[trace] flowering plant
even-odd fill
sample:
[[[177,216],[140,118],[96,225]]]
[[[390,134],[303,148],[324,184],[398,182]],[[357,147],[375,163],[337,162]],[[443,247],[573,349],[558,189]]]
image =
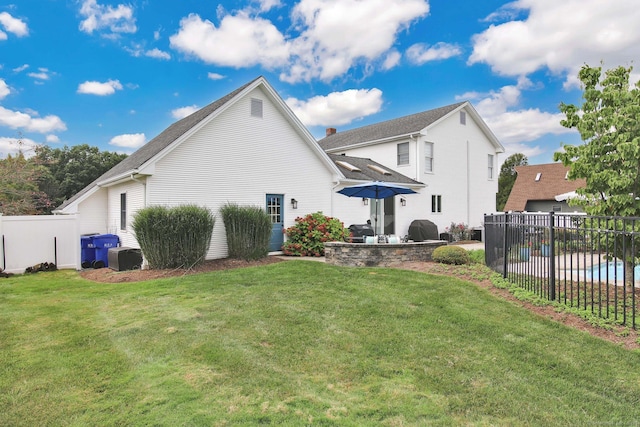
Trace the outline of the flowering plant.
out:
[[[461,223],[457,224],[453,221],[449,227],[445,227],[445,231],[451,235],[453,241],[469,240],[471,235],[471,231],[467,224]]]
[[[330,241],[342,241],[350,234],[342,222],[335,218],[324,216],[321,211],[316,213],[309,214],[304,217],[297,217],[295,225],[284,230],[288,240],[283,245],[283,251],[285,255],[302,256],[314,256],[318,257],[324,255],[324,243]]]

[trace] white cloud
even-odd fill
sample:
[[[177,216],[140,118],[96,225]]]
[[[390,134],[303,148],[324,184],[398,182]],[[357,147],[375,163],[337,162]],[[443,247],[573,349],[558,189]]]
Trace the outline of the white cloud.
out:
[[[28,64],[24,64],[24,65],[17,67],[13,69],[14,72],[19,73],[29,68],[29,66]]]
[[[520,78],[517,84],[502,87],[499,91],[486,94],[474,92],[467,93],[460,97],[471,100],[480,115],[504,146],[508,154],[520,152],[530,157],[540,154],[544,151],[538,146],[532,147],[524,143],[534,141],[546,135],[559,135],[574,132],[560,125],[560,121],[566,117],[561,113],[549,113],[536,108],[518,109],[521,99],[522,91],[536,87],[528,78]]]
[[[135,33],[137,29],[132,7],[121,4],[116,7],[99,5],[96,0],[86,0],[82,3],[80,14],[85,18],[79,25],[80,30],[90,34],[98,30],[108,29],[112,33]]]
[[[384,57],[393,46],[399,32],[409,27],[412,22],[427,15],[429,11],[429,4],[423,0],[369,0],[365,2],[357,0],[303,0],[293,8],[293,23],[302,30],[300,36],[292,41],[293,62],[287,71],[281,75],[281,79],[288,82],[309,81],[316,78],[327,81],[343,74],[359,62],[370,63]]]
[[[120,147],[129,148],[138,148],[146,143],[146,137],[144,133],[139,133],[135,134],[124,134],[113,137],[108,144]]]
[[[84,94],[89,94],[101,96],[111,95],[115,93],[116,90],[122,90],[123,88],[122,84],[117,80],[108,80],[107,82],[87,81],[79,85],[77,92]]]
[[[5,31],[13,34],[19,37],[23,37],[28,35],[29,31],[27,25],[21,20],[12,16],[6,12],[0,12],[0,24],[4,29]],[[5,35],[4,39],[6,39],[6,34],[3,32],[1,33]]]
[[[199,109],[200,108],[195,105],[190,105],[192,106],[187,106],[175,109],[171,111],[171,114],[173,118],[177,119],[181,119],[188,116],[193,113]]]
[[[28,76],[33,78],[37,80],[43,80],[45,81],[50,79],[50,71],[46,68],[39,68],[39,72],[34,72],[28,73]]]
[[[474,47],[468,63],[487,63],[497,74],[511,76],[526,75],[545,68],[556,74],[567,74],[574,77],[582,64],[598,65],[601,61],[612,66],[629,64],[640,55],[640,9],[634,1],[570,0],[561,1],[551,0],[518,0],[505,6],[514,14],[521,15],[528,12],[522,19],[491,26],[483,32],[474,36],[473,41]],[[574,79],[567,82],[567,86],[576,83]]]
[[[0,100],[1,100],[11,93],[11,91],[6,83],[3,79],[0,79]]]
[[[46,135],[45,140],[48,143],[58,143],[60,142],[60,138],[56,135],[52,134],[48,134],[50,135]]]
[[[192,14],[181,20],[179,32],[170,37],[171,47],[188,55],[195,56],[206,63],[239,68],[260,65],[268,69],[285,64],[289,56],[289,46],[280,32],[270,21],[259,18],[251,18],[243,12],[236,15],[228,15],[223,17],[218,28],[208,20],[202,20],[198,14]]]
[[[259,10],[262,12],[266,12],[274,8],[282,6],[282,4],[280,0],[256,0],[259,4]]]
[[[209,72],[207,76],[209,78],[207,79],[216,80],[220,80],[225,78],[225,76],[217,73]]]
[[[7,154],[15,155],[22,151],[23,155],[27,158],[31,157],[35,154],[34,149],[38,144],[34,141],[28,138],[24,138],[0,137],[0,158],[6,158]]]
[[[171,59],[171,55],[169,53],[162,51],[158,48],[154,48],[154,49],[146,51],[144,56],[146,56],[158,59],[169,60]]]
[[[294,98],[288,98],[286,102],[299,119],[307,126],[337,126],[347,124],[356,119],[362,118],[380,111],[383,103],[382,96],[382,91],[376,88],[367,90],[365,89],[354,89],[341,92],[333,92],[326,96],[317,96],[305,101]]]
[[[410,61],[415,64],[421,65],[427,62],[438,60],[442,60],[461,55],[462,51],[458,45],[440,42],[432,46],[421,43],[414,44],[407,50],[406,54]]]
[[[393,68],[398,65],[402,56],[397,50],[391,50],[387,55],[384,61],[383,60],[382,69],[384,70],[388,70]]]
[[[31,112],[29,114],[22,112],[10,110],[0,106],[0,125],[15,129],[23,129],[30,132],[46,133],[66,130],[66,124],[57,116],[53,115],[49,115],[41,118],[37,117],[37,113]]]
[[[352,67],[362,66],[365,74],[370,72],[376,65],[385,70],[395,67],[399,63],[401,56],[394,47],[399,33],[430,12],[427,0],[301,0],[292,10],[290,32],[286,36],[270,21],[256,15],[256,8],[249,7],[229,14],[220,6],[216,10],[219,26],[194,13],[182,19],[177,33],[170,37],[171,48],[210,64],[238,68],[261,66],[267,69],[282,69],[281,80],[293,83],[318,79],[329,81],[348,72]],[[263,11],[282,5],[279,0],[260,0],[258,10]]]

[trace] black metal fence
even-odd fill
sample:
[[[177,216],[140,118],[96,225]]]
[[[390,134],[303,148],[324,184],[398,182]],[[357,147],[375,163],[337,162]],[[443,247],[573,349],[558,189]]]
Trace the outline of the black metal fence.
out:
[[[587,310],[598,316],[636,329],[640,286],[640,227],[640,218],[620,217],[600,217],[577,214],[550,213],[514,213],[485,215],[485,256],[487,265],[513,283],[545,299],[580,309]]]

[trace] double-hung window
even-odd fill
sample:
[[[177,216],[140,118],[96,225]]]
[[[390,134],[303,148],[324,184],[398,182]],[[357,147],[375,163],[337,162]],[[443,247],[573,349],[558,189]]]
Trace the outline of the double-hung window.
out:
[[[434,144],[431,142],[425,142],[425,146],[424,147],[425,153],[424,157],[425,161],[425,173],[433,173],[434,169]]]
[[[409,165],[409,144],[410,143],[406,142],[405,143],[401,143],[397,144],[397,164],[398,166],[403,165]]]
[[[441,213],[442,211],[442,196],[440,195],[432,195],[431,200],[431,212],[434,213]]]
[[[122,230],[126,230],[127,214],[127,194],[125,193],[121,193],[120,196],[120,229]]]

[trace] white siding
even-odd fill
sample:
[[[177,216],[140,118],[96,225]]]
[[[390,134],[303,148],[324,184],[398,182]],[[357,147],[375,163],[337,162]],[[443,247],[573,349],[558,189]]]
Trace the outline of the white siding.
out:
[[[82,213],[79,216],[79,226],[81,234],[91,234],[95,233],[102,234],[107,233],[108,216],[107,191],[106,189],[101,188],[79,204],[78,211]]]
[[[145,198],[144,189],[144,184],[136,181],[130,181],[123,184],[115,185],[108,188],[108,223],[107,232],[110,234],[117,234],[120,238],[121,246],[140,248],[134,236],[131,225],[133,218],[133,214],[143,207]],[[120,195],[125,192],[127,196],[127,226],[125,230],[120,229]]]
[[[396,234],[402,235],[407,234],[410,223],[416,219],[427,219],[435,223],[441,233],[453,222],[463,222],[472,227],[478,227],[482,225],[484,213],[495,212],[495,195],[497,191],[498,173],[494,168],[494,178],[490,181],[487,174],[487,155],[492,154],[497,157],[495,148],[482,130],[472,118],[472,114],[467,114],[466,125],[461,125],[459,113],[455,112],[429,129],[423,130],[417,140],[410,138],[344,151],[346,155],[369,158],[426,185],[418,194],[406,196],[407,204],[403,208],[399,203],[399,197],[396,197]],[[397,144],[401,142],[410,142],[410,164],[406,166],[397,166]],[[426,173],[424,165],[424,142],[433,142],[433,173]],[[336,199],[336,203],[345,204],[352,209],[339,207],[338,211],[354,212],[352,216],[347,216],[350,220],[356,216],[362,216],[355,202]],[[431,195],[442,195],[442,213],[431,213]]]
[[[173,206],[190,203],[209,207],[217,217],[208,259],[227,257],[226,239],[223,222],[218,212],[220,207],[229,202],[245,205],[265,206],[266,194],[284,194],[284,227],[293,225],[296,217],[319,211],[331,215],[332,173],[283,116],[262,90],[258,88],[245,96],[178,146],[156,164],[154,175],[147,179],[148,205],[160,205]],[[263,118],[251,117],[251,98],[263,99]],[[298,201],[298,210],[292,210],[290,202],[291,197]],[[130,212],[136,211],[132,204]]]

